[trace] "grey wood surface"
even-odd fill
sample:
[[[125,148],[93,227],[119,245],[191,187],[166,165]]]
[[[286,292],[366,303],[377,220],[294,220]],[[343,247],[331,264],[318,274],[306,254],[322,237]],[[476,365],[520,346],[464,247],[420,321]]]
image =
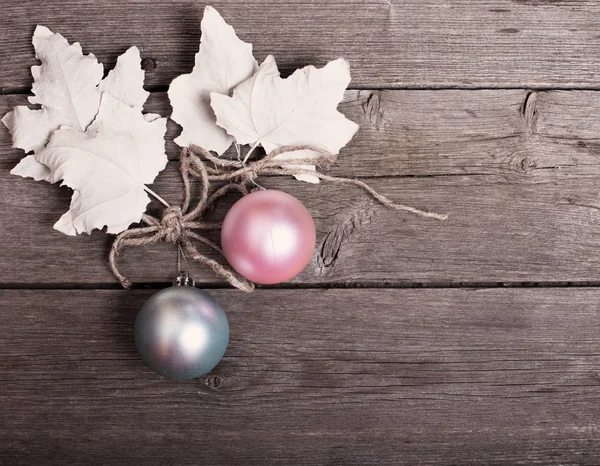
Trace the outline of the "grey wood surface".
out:
[[[587,0],[399,0],[257,1],[221,0],[212,3],[253,47],[258,60],[273,52],[284,74],[309,63],[319,65],[342,55],[350,61],[353,81],[340,110],[362,127],[329,174],[362,178],[392,200],[451,215],[447,224],[386,210],[357,188],[327,184],[315,186],[280,178],[260,179],[262,185],[292,192],[309,208],[317,224],[318,244],[308,269],[290,282],[247,294],[232,290],[202,267],[194,267],[194,277],[223,304],[231,324],[231,343],[223,362],[204,378],[182,384],[165,380],[147,370],[135,354],[131,333],[136,311],[149,296],[173,278],[176,251],[167,244],[125,251],[121,269],[143,289],[120,291],[106,264],[111,238],[101,232],[69,239],[50,227],[69,206],[69,190],[8,175],[22,154],[11,147],[9,134],[0,128],[0,464],[292,465],[391,464],[461,465],[490,464],[600,464],[599,408],[600,190],[599,2]],[[77,42],[111,68],[119,54],[133,44],[140,46],[151,96],[146,109],[168,116],[171,110],[165,92],[172,78],[191,69],[199,39],[202,4],[194,1],[118,1],[0,0],[0,117],[13,106],[26,103],[31,80],[28,68],[36,63],[30,42],[35,24],[43,24]],[[181,186],[177,171],[176,123],[170,122],[166,148],[172,161],[153,187],[170,202],[179,203]],[[218,205],[211,218],[222,219],[234,196]]]
[[[225,359],[209,376],[182,384],[157,378],[137,359],[130,330],[137,310],[152,291],[0,291],[0,332],[2,389],[0,393],[0,452],[5,464],[237,464],[244,465],[285,464],[407,464],[596,464],[600,448],[598,441],[600,342],[599,290],[595,289],[501,289],[493,290],[260,290],[247,300],[239,291],[217,290],[210,291],[227,309],[233,336]]]
[[[600,149],[600,122],[596,115],[600,112],[600,95],[595,91],[555,91],[536,92],[519,90],[348,90],[339,110],[361,125],[359,131],[353,140],[342,150],[339,163],[329,170],[329,174],[354,177],[416,176],[497,175],[500,180],[513,183],[530,183],[554,178],[593,177],[600,171],[598,156]],[[2,127],[0,134],[0,160],[16,164],[23,152],[11,149],[10,134]],[[154,92],[150,97],[145,110],[168,116],[172,111],[165,92]],[[14,105],[27,105],[27,95],[0,95],[0,114],[5,115]],[[169,120],[166,146],[170,159],[178,159],[178,148],[172,141],[180,132],[177,124]]]
[[[600,97],[594,91],[549,92],[529,93],[523,90],[453,91],[349,91],[342,110],[362,126],[357,138],[342,153],[339,163],[329,172],[342,176],[366,176],[369,183],[391,199],[451,215],[447,224],[385,210],[358,188],[328,184],[315,186],[288,179],[272,179],[261,181],[265,186],[289,190],[306,204],[317,222],[318,244],[312,263],[293,283],[304,284],[431,284],[547,282],[597,282],[600,272],[598,225],[600,221],[599,174]],[[0,132],[0,183],[5,193],[0,200],[5,217],[20,220],[0,223],[0,283],[100,284],[116,282],[105,265],[111,238],[98,231],[90,237],[67,238],[50,227],[69,206],[69,190],[12,176],[8,172],[22,154],[11,148],[9,134]],[[173,276],[174,260],[173,246],[160,245],[126,251],[122,261],[123,271],[137,282],[169,282]],[[175,162],[159,177],[155,187],[168,201],[179,202],[181,185]],[[147,108],[168,115],[168,104],[164,93],[154,94]],[[220,283],[209,270],[200,267],[193,271],[200,282]],[[23,100],[26,96],[2,96],[2,111]],[[231,201],[222,203],[213,218],[222,219]],[[170,157],[177,158],[177,149],[169,143]],[[177,130],[172,123],[169,141]]]
[[[322,65],[333,58],[344,56],[351,61],[354,86],[374,88],[387,87],[523,87],[598,88],[600,37],[597,32],[597,17],[600,13],[600,4],[593,0],[345,0],[311,1],[284,0],[270,1],[219,0],[211,2],[236,29],[241,38],[254,44],[257,58],[263,59],[272,52],[285,71],[308,64]],[[166,85],[176,76],[191,69],[198,46],[201,15],[205,4],[190,0],[166,1],[147,0],[125,1],[3,0],[1,4],[0,27],[4,39],[0,55],[0,86],[6,89],[21,89],[29,86],[28,67],[34,64],[29,45],[32,31],[38,22],[58,31],[73,41],[79,41],[109,67],[113,65],[118,55],[132,45],[138,45],[147,59],[148,80],[151,85]]]

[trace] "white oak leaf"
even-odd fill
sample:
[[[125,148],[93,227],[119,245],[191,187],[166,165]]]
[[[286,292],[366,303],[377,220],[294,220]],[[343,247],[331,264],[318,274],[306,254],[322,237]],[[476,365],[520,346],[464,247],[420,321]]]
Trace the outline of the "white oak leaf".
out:
[[[168,93],[173,108],[172,119],[182,127],[182,133],[174,140],[179,146],[184,147],[194,144],[216,152],[220,155],[231,145],[234,139],[215,123],[215,116],[210,105],[210,93],[215,92],[229,96],[232,89],[253,75],[258,67],[252,53],[252,45],[240,40],[232,27],[228,25],[214,8],[207,6],[201,24],[201,40],[199,52],[195,55],[195,65],[191,74],[182,75],[174,79],[170,86]]]
[[[73,188],[74,192],[70,208],[55,225],[56,229],[69,235],[100,229],[106,226],[109,233],[118,233],[128,228],[130,224],[140,220],[150,199],[146,193],[150,190],[144,185],[151,184],[167,162],[164,146],[164,135],[166,131],[166,119],[161,117],[148,122],[138,107],[131,107],[104,92],[97,117],[85,132],[72,128],[64,127],[55,131],[46,147],[36,154],[37,159],[50,169],[52,183],[63,179],[63,184]]]
[[[145,73],[141,67],[141,59],[139,49],[134,46],[128,49],[125,53],[118,57],[116,67],[108,73],[107,77],[102,80],[99,85],[100,92],[107,92],[121,101],[131,106],[143,107],[150,93],[143,89]]]
[[[348,119],[336,109],[339,104],[350,81],[349,63],[342,59],[335,60],[320,69],[310,66],[297,70],[286,79],[281,78],[273,57],[269,55],[261,65],[257,73],[235,89],[232,97],[211,93],[211,105],[217,118],[217,124],[222,127],[241,144],[262,145],[267,153],[284,145],[308,144],[322,147],[335,154],[349,142],[358,129],[358,125]],[[302,151],[292,154],[282,154],[289,158],[306,158],[306,152]]]
[[[34,79],[32,90],[35,95],[28,98],[31,104],[39,104],[43,107],[36,111],[23,106],[17,107],[3,118],[3,122],[9,129],[13,137],[13,147],[21,148],[27,152],[38,150],[46,144],[52,132],[62,126],[68,126],[84,132],[96,115],[100,100],[100,92],[97,87],[103,76],[103,67],[93,54],[83,55],[80,43],[69,44],[62,35],[53,33],[45,26],[37,26],[33,36],[33,43],[37,58],[41,61],[41,65],[31,67],[32,75]]]

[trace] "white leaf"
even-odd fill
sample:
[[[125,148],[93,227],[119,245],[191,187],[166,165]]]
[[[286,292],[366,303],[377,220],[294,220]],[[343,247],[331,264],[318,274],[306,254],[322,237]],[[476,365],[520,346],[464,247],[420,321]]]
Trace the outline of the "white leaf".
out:
[[[110,71],[106,78],[101,81],[98,88],[102,92],[107,92],[119,100],[131,106],[143,107],[149,95],[143,88],[145,73],[141,67],[141,59],[138,47],[133,46],[129,49],[117,59],[117,63],[114,69]]]
[[[241,144],[262,145],[268,153],[277,148],[285,145],[308,144],[322,147],[335,155],[349,142],[358,129],[358,125],[348,119],[336,109],[343,98],[344,92],[350,81],[349,64],[343,59],[334,60],[321,69],[309,66],[298,70],[285,80],[281,78],[273,57],[269,56],[261,65],[257,73],[235,89],[232,97],[211,93],[211,104],[217,118],[217,124],[222,127]],[[292,154],[282,154],[288,158],[306,158],[306,152],[297,152]]]
[[[10,174],[21,176],[25,178],[30,177],[37,181],[50,181],[51,176],[50,169],[35,159],[34,155],[27,155],[11,170]]]
[[[279,155],[274,159],[281,160],[289,160],[300,159],[304,160],[312,158],[318,155],[314,151],[306,150],[300,150],[302,151],[287,152]],[[298,180],[316,184],[320,182],[319,178],[316,176],[302,173],[294,176]],[[286,165],[286,168],[292,169],[297,168],[303,170],[316,171],[316,167],[313,165],[309,165],[296,164],[292,165]]]
[[[42,65],[32,67],[34,82],[32,90],[35,95],[29,98],[30,103],[42,105],[41,110],[32,110],[22,106],[17,107],[2,120],[13,136],[13,147],[23,148],[26,152],[38,150],[45,145],[53,131],[62,126],[68,126],[84,132],[97,113],[100,99],[100,92],[97,87],[103,75],[103,68],[93,54],[83,56],[80,43],[69,44],[62,35],[52,33],[47,27],[37,26],[33,38],[33,43],[36,53],[36,57],[40,59]]]
[[[151,184],[168,161],[164,149],[164,136],[166,129],[166,118],[159,118],[150,122],[145,119],[139,107],[130,107],[104,92],[97,118],[84,133],[74,128],[63,127],[54,132],[47,146],[36,154],[36,158],[51,170],[50,181],[64,180],[64,184],[74,189],[70,210],[54,225],[56,229],[70,236],[106,226],[109,233],[118,233],[128,228],[130,224],[140,220],[150,200],[146,192],[146,184]]]
[[[3,122],[13,134],[14,147],[23,148],[26,152],[39,150],[47,141],[52,131],[64,125],[84,131],[98,111],[101,92],[107,92],[130,106],[143,106],[149,94],[143,89],[144,77],[139,50],[133,46],[118,58],[116,67],[97,85],[102,75],[102,65],[97,62],[93,55],[83,57],[79,44],[70,45],[60,34],[54,34],[45,27],[37,26],[33,41],[37,56],[42,61],[42,65],[31,68],[35,80],[33,89],[37,96],[31,97],[30,102],[42,104],[42,110],[34,110],[24,106],[17,107],[3,118]],[[16,175],[49,181],[49,170],[35,158],[35,154],[24,158],[11,172]]]
[[[239,40],[232,27],[228,25],[214,8],[207,6],[201,24],[202,35],[199,52],[196,54],[194,67],[192,73],[179,76],[171,83],[168,93],[173,108],[172,119],[182,126],[182,134],[174,140],[179,146],[184,147],[194,144],[221,154],[231,145],[234,139],[215,123],[215,117],[210,105],[210,93],[215,92],[227,95],[240,83],[251,77],[258,67],[252,53],[252,45]]]
[[[28,147],[31,141],[35,141],[36,146],[38,141],[45,140],[48,136],[48,128],[52,125],[47,121],[48,115],[43,113],[39,110],[32,110],[25,106],[18,106],[4,116],[2,121],[12,134],[14,143],[12,147]],[[28,155],[20,161],[17,165],[10,173],[18,176],[34,178],[37,181],[48,181],[49,170],[42,164],[37,161],[33,155]]]
[[[143,115],[145,120],[149,122],[151,122],[159,118],[161,118],[161,115],[159,114],[151,113],[147,113]]]

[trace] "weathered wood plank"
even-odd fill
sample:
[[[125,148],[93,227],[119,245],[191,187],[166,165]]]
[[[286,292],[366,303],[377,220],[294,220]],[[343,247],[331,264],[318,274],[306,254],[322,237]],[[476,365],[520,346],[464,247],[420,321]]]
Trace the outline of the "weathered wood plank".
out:
[[[600,188],[596,180],[558,180],[526,185],[508,184],[498,177],[482,176],[437,178],[366,179],[372,186],[392,199],[450,214],[448,224],[385,210],[356,188],[325,184],[320,187],[282,179],[268,179],[260,182],[266,187],[283,189],[294,193],[311,210],[317,226],[318,242],[314,257],[306,270],[291,282],[308,284],[331,283],[353,283],[372,284],[551,281],[596,281],[600,273],[597,199],[600,195]],[[0,283],[114,283],[113,278],[106,266],[110,237],[100,232],[70,239],[50,227],[68,207],[70,195],[66,189],[9,176],[5,166],[1,166],[0,182],[4,195],[0,204],[7,220],[0,225]],[[175,249],[167,244],[127,250],[121,263],[123,271],[136,282],[170,282],[175,272]],[[180,184],[177,171],[173,164],[155,187],[169,202],[177,203]],[[200,267],[193,267],[195,277],[202,282],[218,282],[212,273]],[[222,219],[230,203],[224,201],[215,212],[215,219]]]
[[[384,210],[356,188],[327,185],[317,187],[285,179],[264,180],[264,185],[292,191],[307,205],[317,221],[319,244],[311,266],[294,282],[308,284],[359,282],[369,284],[553,281],[596,281],[600,275],[598,216],[600,189],[597,180],[600,125],[600,94],[593,92],[551,92],[528,95],[521,91],[390,91],[381,93],[384,122],[379,131],[367,123],[373,112],[362,108],[378,94],[350,93],[343,110],[361,124],[361,132],[346,150],[340,163],[330,172],[345,176],[416,175],[412,177],[369,179],[372,186],[396,201],[451,214],[447,225]],[[110,238],[100,233],[75,239],[63,237],[50,227],[68,207],[69,191],[8,175],[9,168],[22,155],[11,148],[6,130],[0,131],[2,163],[0,167],[0,203],[6,220],[0,224],[0,283],[114,283],[105,265]],[[163,245],[127,252],[122,267],[135,280],[144,282],[171,281],[174,256],[172,247]],[[178,202],[180,183],[174,165],[157,182],[156,189],[172,202]],[[164,95],[153,95],[149,109],[165,111]],[[215,277],[203,269],[194,271],[201,282],[215,282]],[[3,97],[4,110],[25,96]],[[224,215],[226,203],[215,213],[218,219]],[[171,144],[171,156],[176,157],[176,148]]]
[[[600,57],[597,51],[600,42],[595,19],[600,13],[600,4],[591,0],[517,1],[499,0],[457,0],[449,3],[436,0],[337,0],[314,2],[299,2],[292,0],[249,2],[238,0],[218,0],[211,2],[236,29],[242,39],[254,43],[257,59],[273,53],[285,71],[310,63],[320,65],[339,56],[349,58],[353,71],[353,86],[385,87],[402,86],[529,87],[548,86],[597,88]],[[146,60],[150,85],[167,85],[174,77],[191,69],[199,38],[201,13],[205,4],[187,0],[161,2],[146,0],[124,3],[117,0],[94,1],[30,0],[16,1],[4,0],[0,4],[0,29],[3,34],[3,46],[0,52],[0,88],[27,88],[30,84],[29,67],[35,63],[30,40],[35,24],[43,24],[84,45],[85,52],[94,52],[108,67],[112,67],[118,55],[131,45],[139,45]]]
[[[131,334],[136,311],[151,291],[0,291],[0,340],[2,389],[0,393],[0,459],[7,464],[211,464],[595,464],[600,456],[597,434],[600,350],[599,290],[595,289],[500,289],[486,290],[267,290],[248,295],[226,290],[210,291],[227,309],[231,327],[231,343],[223,362],[207,377],[182,384],[159,378],[145,368],[136,356]]]
[[[510,182],[526,183],[546,180],[550,177],[596,177],[600,172],[598,161],[600,134],[600,93],[594,91],[546,92],[531,93],[524,90],[500,91],[496,90],[464,91],[451,90],[447,91],[348,91],[339,109],[360,126],[359,132],[342,153],[340,161],[329,173],[344,176],[385,176],[498,175]],[[17,163],[23,152],[11,148],[10,135],[0,124],[0,160]],[[171,110],[166,93],[152,93],[146,110],[168,116]],[[26,95],[0,95],[0,115],[5,115],[13,106],[28,104]],[[171,159],[178,158],[178,148],[172,141],[179,133],[179,126],[169,120],[167,151]]]

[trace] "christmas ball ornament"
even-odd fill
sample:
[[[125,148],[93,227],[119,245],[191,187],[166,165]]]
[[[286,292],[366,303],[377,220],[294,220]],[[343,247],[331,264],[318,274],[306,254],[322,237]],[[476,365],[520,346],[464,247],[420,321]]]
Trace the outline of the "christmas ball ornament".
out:
[[[170,287],[155,294],[143,305],[136,319],[134,333],[137,350],[145,364],[160,375],[177,380],[189,380],[206,374],[216,366],[223,356],[228,345],[229,329],[227,318],[220,304],[209,295],[191,285],[188,280],[183,280],[182,285]]]
[[[226,215],[222,228],[221,237],[223,252],[230,265],[241,275],[251,281],[261,284],[274,284],[283,282],[292,278],[302,271],[310,261],[316,244],[316,234],[314,222],[310,214],[303,204],[293,196],[279,190],[263,190],[253,192],[236,202]]]

